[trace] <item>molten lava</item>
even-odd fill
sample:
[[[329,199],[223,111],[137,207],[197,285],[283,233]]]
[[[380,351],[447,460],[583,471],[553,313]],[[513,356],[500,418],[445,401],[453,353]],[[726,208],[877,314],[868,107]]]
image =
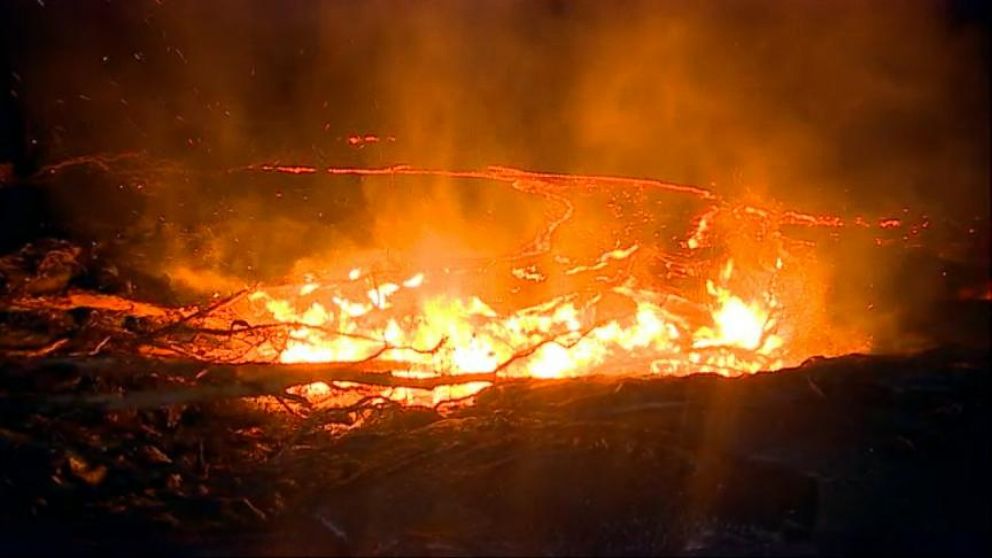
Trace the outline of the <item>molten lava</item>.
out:
[[[377,387],[374,395],[406,403],[433,404],[471,396],[494,381],[516,378],[557,379],[596,374],[640,374],[681,375],[703,372],[734,376],[795,365],[812,356],[864,351],[871,345],[867,334],[835,329],[828,318],[829,300],[812,241],[788,237],[786,230],[822,228],[831,232],[852,225],[876,228],[879,234],[905,225],[896,219],[850,219],[726,201],[707,189],[657,180],[531,172],[495,166],[481,171],[428,170],[401,166],[381,169],[326,168],[326,175],[356,177],[360,180],[402,176],[504,183],[513,191],[544,199],[544,227],[515,253],[463,267],[441,252],[423,267],[410,260],[398,266],[377,261],[354,260],[358,267],[325,266],[294,284],[256,288],[217,322],[234,336],[245,335],[246,351],[234,351],[234,342],[201,352],[200,358],[230,362],[327,363],[409,379],[443,379],[434,388]],[[659,226],[645,209],[671,203],[665,196],[680,196],[697,205],[682,233],[665,242],[658,235]],[[315,400],[340,397],[356,387],[348,382],[328,381],[291,389],[291,393]],[[242,170],[297,175],[322,173],[320,168],[295,165],[263,165]],[[593,256],[583,238],[613,238],[614,247]],[[611,222],[601,220],[603,207],[614,210]]]
[[[783,366],[783,340],[776,332],[776,298],[770,293],[744,298],[727,287],[733,275],[733,261],[728,261],[716,278],[707,282],[708,301],[700,306],[699,321],[677,313],[654,293],[625,284],[610,289],[613,295],[631,302],[633,315],[599,320],[601,295],[580,303],[575,296],[564,296],[502,315],[478,297],[452,297],[440,289],[431,290],[432,279],[421,272],[399,281],[377,284],[359,269],[352,269],[343,283],[326,285],[311,281],[286,297],[258,289],[249,296],[251,303],[271,320],[292,326],[283,347],[265,347],[258,356],[287,363],[360,362],[381,359],[397,364],[393,374],[420,377],[497,372],[504,377],[563,378],[598,373],[647,371],[657,374],[685,374],[703,371],[730,376],[777,368]],[[471,395],[489,384],[485,382],[435,389],[432,395],[405,389],[386,390],[387,397],[412,402],[434,402]],[[602,262],[629,256],[633,249],[605,253]],[[330,386],[314,384],[300,393],[323,394]]]

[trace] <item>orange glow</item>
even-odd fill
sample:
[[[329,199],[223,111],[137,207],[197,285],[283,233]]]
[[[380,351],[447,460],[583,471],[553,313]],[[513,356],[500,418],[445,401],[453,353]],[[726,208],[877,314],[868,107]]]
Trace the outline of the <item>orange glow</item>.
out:
[[[539,236],[505,259],[459,269],[442,245],[388,264],[358,257],[349,265],[323,269],[310,264],[300,283],[259,288],[234,310],[233,319],[278,332],[240,355],[220,358],[258,362],[375,364],[396,377],[421,378],[477,374],[500,378],[562,379],[595,374],[683,375],[702,372],[736,376],[795,365],[812,356],[867,350],[869,338],[856,332],[832,330],[828,317],[824,272],[808,242],[784,238],[784,226],[846,228],[845,218],[726,201],[700,187],[649,179],[543,173],[498,167],[477,171],[436,170],[397,166],[379,169],[325,168],[327,175],[414,176],[503,182],[518,192],[541,196],[557,213],[549,213]],[[682,235],[672,237],[678,250],[665,254],[660,244],[646,239],[623,242],[618,235],[609,248],[589,251],[589,237],[553,236],[565,221],[578,222],[578,230],[591,231],[595,242],[612,241],[595,216],[576,217],[572,197],[609,191],[630,195],[647,191],[688,196],[701,205]],[[380,388],[378,396],[413,404],[435,404],[472,395],[490,383],[474,381],[429,389]],[[316,383],[292,391],[311,400],[333,399],[342,385]],[[311,167],[267,165],[251,169],[296,174],[320,171]],[[867,221],[859,217],[850,223],[861,228]]]
[[[260,170],[269,171],[291,174],[313,174],[317,172],[316,167],[304,166],[274,165],[261,165]]]
[[[396,283],[382,283],[351,299],[338,286],[307,284],[287,299],[260,289],[249,297],[253,305],[272,320],[291,325],[285,347],[268,354],[283,363],[359,361],[376,357],[400,364],[394,374],[421,377],[498,371],[507,377],[562,378],[619,370],[629,363],[642,362],[652,373],[677,375],[706,371],[732,376],[783,366],[783,340],[776,332],[776,299],[769,292],[747,298],[727,287],[735,272],[732,259],[707,284],[706,312],[696,321],[676,314],[659,302],[654,293],[623,285],[612,288],[612,293],[633,302],[634,315],[597,322],[595,303],[579,304],[574,297],[564,296],[502,315],[477,296],[455,297],[437,289],[419,292],[433,283],[423,272]],[[419,393],[415,389],[385,390],[383,396],[415,403],[432,403],[473,394],[489,384],[478,383]],[[307,397],[327,395],[327,384],[312,384],[298,393]],[[617,260],[634,252],[633,248],[605,253],[600,261]]]

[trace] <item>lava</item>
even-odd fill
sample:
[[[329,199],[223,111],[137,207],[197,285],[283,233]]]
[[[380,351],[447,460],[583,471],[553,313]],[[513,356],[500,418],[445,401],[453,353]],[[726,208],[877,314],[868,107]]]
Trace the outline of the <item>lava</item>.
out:
[[[813,356],[830,356],[870,349],[869,333],[835,326],[829,316],[830,301],[816,245],[824,239],[834,243],[850,227],[852,240],[866,230],[879,247],[933,231],[927,216],[919,224],[908,218],[849,216],[808,213],[770,203],[726,199],[707,188],[656,179],[541,172],[494,166],[478,170],[427,169],[401,165],[379,168],[331,167],[275,162],[231,169],[225,173],[260,172],[291,176],[378,178],[414,177],[495,183],[536,200],[544,222],[514,252],[463,262],[439,252],[426,261],[384,262],[338,254],[327,266],[316,265],[303,277],[254,288],[235,303],[198,317],[198,335],[191,342],[166,344],[149,351],[225,363],[332,364],[361,372],[367,369],[409,379],[445,379],[444,385],[423,389],[382,384],[373,395],[407,403],[434,404],[469,396],[498,379],[558,379],[600,374],[682,375],[703,372],[735,376],[796,365]],[[298,396],[320,398],[343,394],[354,387],[345,382],[314,383],[292,391]],[[105,166],[117,160],[93,157],[67,163]],[[677,218],[674,226],[652,222],[659,215]],[[682,196],[673,206],[684,210],[667,213],[664,204]],[[796,230],[824,234],[795,236]],[[391,180],[376,183],[389,189]]]
[[[408,378],[479,377],[560,379],[596,374],[640,374],[681,375],[704,372],[735,376],[794,365],[812,356],[864,350],[871,344],[866,334],[835,333],[821,315],[811,318],[810,253],[794,249],[782,231],[787,226],[835,229],[867,222],[731,202],[701,187],[651,179],[545,173],[497,167],[471,171],[422,169],[406,166],[361,168],[261,165],[246,170],[292,174],[350,175],[359,177],[408,176],[494,181],[553,202],[561,209],[535,238],[506,259],[511,263],[498,278],[466,271],[453,285],[449,265],[419,270],[407,268],[406,275],[374,269],[374,264],[315,273],[304,284],[257,288],[236,316],[247,323],[283,324],[285,335],[255,347],[251,359],[287,363],[388,363],[391,375]],[[600,195],[611,191],[630,193],[653,191],[689,196],[703,204],[678,243],[682,250],[673,254],[637,243],[621,243],[593,258],[566,257],[554,239],[559,227],[575,221],[575,195]],[[408,403],[433,404],[472,395],[491,382],[475,381],[431,390],[385,387],[377,395]],[[538,303],[496,305],[474,291],[473,284],[490,285],[495,281],[509,294],[551,283],[557,287]],[[675,288],[643,268],[660,257],[698,288]],[[294,392],[304,396],[327,396],[343,386],[318,382]],[[569,281],[591,276],[595,282],[579,287]],[[881,229],[902,225],[888,220],[876,220]],[[702,255],[714,247],[722,247],[722,256]]]
[[[560,378],[580,376],[640,363],[653,373],[681,375],[704,370],[730,376],[782,367],[782,340],[775,331],[775,299],[771,295],[746,301],[726,287],[733,274],[733,263],[729,260],[717,279],[709,281],[709,319],[696,324],[652,299],[651,293],[624,286],[612,288],[612,292],[631,301],[636,309],[633,316],[597,321],[597,298],[582,304],[567,295],[502,316],[478,297],[461,298],[445,295],[442,288],[426,294],[418,292],[431,286],[431,279],[421,272],[398,283],[383,283],[362,292],[356,285],[360,274],[350,273],[345,285],[304,284],[293,296],[283,297],[259,289],[248,298],[265,317],[291,326],[283,348],[262,350],[260,356],[286,363],[363,362],[381,358],[396,364],[395,374],[420,375],[452,375],[497,372],[507,377]],[[429,398],[433,404],[450,397],[464,397],[488,385],[484,382],[433,393]],[[422,402],[427,395],[405,390],[388,395],[413,402]],[[634,250],[609,251],[600,261],[607,261]],[[351,299],[344,292],[360,293]]]

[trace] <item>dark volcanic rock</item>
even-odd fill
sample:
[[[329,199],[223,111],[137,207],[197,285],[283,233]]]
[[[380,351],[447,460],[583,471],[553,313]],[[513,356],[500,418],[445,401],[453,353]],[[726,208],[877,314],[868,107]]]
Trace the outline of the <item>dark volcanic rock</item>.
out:
[[[336,439],[291,417],[273,418],[234,405],[198,407],[176,412],[93,414],[4,418],[0,428],[0,490],[4,551],[82,550],[117,553],[146,549],[149,536],[164,542],[155,551],[217,554],[531,555],[758,554],[762,555],[909,554],[980,555],[989,550],[988,353],[946,349],[906,357],[860,356],[816,360],[800,368],[738,379],[702,376],[673,379],[590,378],[579,381],[510,384],[485,391],[474,404],[443,416],[425,410],[396,410]],[[54,533],[70,546],[53,548]]]

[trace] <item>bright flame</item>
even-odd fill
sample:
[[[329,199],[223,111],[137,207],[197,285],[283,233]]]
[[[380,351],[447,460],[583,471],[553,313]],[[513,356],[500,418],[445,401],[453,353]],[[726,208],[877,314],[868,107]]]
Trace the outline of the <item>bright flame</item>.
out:
[[[750,307],[737,297],[730,297],[715,315],[714,319],[717,324],[721,337],[726,340],[727,344],[753,350],[760,346],[764,326],[760,311]]]
[[[781,367],[783,340],[776,332],[777,321],[773,316],[779,303],[770,292],[748,299],[728,287],[734,272],[733,262],[728,260],[716,278],[705,282],[710,302],[704,315],[694,321],[672,311],[655,293],[626,286],[613,287],[612,292],[636,304],[633,315],[596,322],[596,303],[579,304],[573,297],[561,297],[507,314],[500,314],[478,297],[456,297],[443,293],[419,293],[427,275],[420,272],[398,283],[369,284],[359,302],[351,299],[342,286],[309,283],[296,291],[298,299],[314,298],[307,304],[257,291],[250,298],[256,303],[262,302],[269,319],[292,325],[282,347],[271,347],[264,353],[285,363],[349,361],[377,358],[397,364],[394,374],[410,377],[493,372],[509,377],[562,378],[602,372],[642,372],[646,369],[659,374],[684,374],[702,371],[731,376]],[[479,382],[432,390],[386,389],[382,394],[393,399],[424,403],[471,395],[489,384]],[[328,386],[314,384],[301,392],[309,396],[327,394]],[[600,261],[628,256],[632,250],[609,251]],[[348,277],[357,284],[357,268]]]
[[[781,338],[771,333],[776,323],[770,313],[778,304],[771,294],[766,295],[764,304],[756,302],[748,303],[724,288],[709,280],[707,284],[707,292],[714,297],[718,303],[712,313],[713,327],[705,326],[697,330],[693,345],[697,348],[720,346],[736,347],[768,355],[782,345]],[[733,261],[729,260],[721,272],[721,279],[725,282],[729,281],[733,272]],[[776,268],[781,269],[780,260],[776,260]]]

